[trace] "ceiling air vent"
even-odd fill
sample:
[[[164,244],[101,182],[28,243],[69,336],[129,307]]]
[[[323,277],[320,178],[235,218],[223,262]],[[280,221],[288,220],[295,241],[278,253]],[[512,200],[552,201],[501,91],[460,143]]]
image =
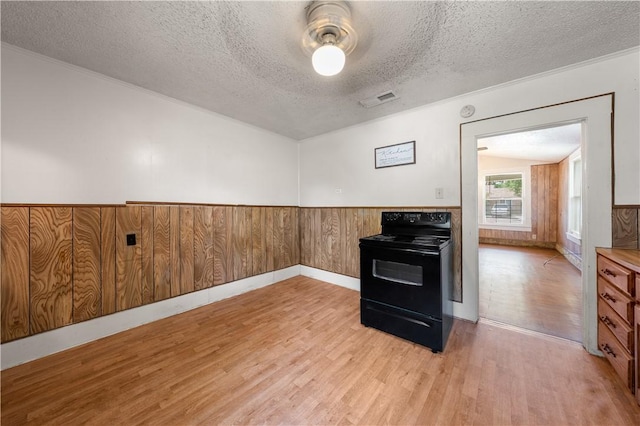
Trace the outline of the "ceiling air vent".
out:
[[[374,97],[373,97],[362,100],[360,102],[361,105],[366,108],[370,108],[393,100],[400,99],[393,91],[387,91]]]

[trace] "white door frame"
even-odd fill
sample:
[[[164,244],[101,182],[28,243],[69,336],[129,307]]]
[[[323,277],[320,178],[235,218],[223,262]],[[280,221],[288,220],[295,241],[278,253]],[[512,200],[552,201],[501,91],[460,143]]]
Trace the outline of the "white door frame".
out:
[[[534,127],[540,127],[579,121],[583,123],[583,135],[581,149],[583,176],[582,211],[582,275],[583,297],[583,345],[590,353],[599,353],[597,346],[597,272],[595,247],[611,247],[612,181],[612,135],[613,93],[599,96],[462,124],[460,134],[461,176],[462,240],[462,265],[463,303],[454,303],[454,315],[475,322],[479,317],[478,210],[477,196],[477,138],[497,134],[514,132]]]

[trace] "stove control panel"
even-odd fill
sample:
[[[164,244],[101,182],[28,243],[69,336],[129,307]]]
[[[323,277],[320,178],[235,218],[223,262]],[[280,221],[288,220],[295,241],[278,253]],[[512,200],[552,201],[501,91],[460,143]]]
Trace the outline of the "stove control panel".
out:
[[[445,225],[450,222],[450,212],[382,212],[382,225],[402,225],[406,226]]]

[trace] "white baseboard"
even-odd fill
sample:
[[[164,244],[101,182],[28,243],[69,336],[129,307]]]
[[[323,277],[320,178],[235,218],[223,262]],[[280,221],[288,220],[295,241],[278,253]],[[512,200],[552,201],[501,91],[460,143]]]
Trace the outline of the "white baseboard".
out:
[[[27,337],[0,345],[0,371],[5,369],[77,346],[151,322],[187,311],[253,290],[273,284],[282,280],[301,275],[299,264],[291,267],[187,294],[90,320]]]
[[[316,279],[358,291],[360,291],[360,281],[359,279],[327,271],[306,266],[300,264],[300,273],[301,275]]]

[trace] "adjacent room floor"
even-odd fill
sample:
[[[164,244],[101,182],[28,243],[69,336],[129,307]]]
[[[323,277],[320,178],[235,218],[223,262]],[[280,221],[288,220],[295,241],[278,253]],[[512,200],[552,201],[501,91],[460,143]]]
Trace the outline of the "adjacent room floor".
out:
[[[479,248],[480,279],[479,308],[480,317],[571,340],[578,342],[582,342],[582,292],[581,273],[556,250],[539,248],[513,247],[481,244]]]
[[[109,337],[2,372],[2,424],[221,424],[618,424],[637,424],[640,409],[606,360],[588,354],[579,344],[533,333],[523,333],[490,325],[456,321],[445,352],[435,355],[428,349],[359,324],[359,292],[303,277],[298,277]]]

